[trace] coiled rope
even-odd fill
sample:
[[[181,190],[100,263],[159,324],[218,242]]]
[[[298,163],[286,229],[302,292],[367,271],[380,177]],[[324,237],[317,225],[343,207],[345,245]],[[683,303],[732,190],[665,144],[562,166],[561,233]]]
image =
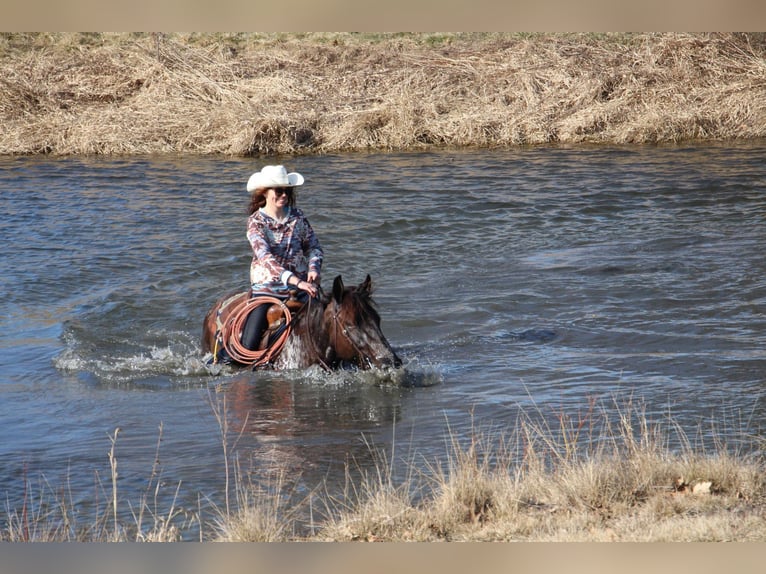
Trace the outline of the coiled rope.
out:
[[[223,347],[232,359],[242,364],[255,367],[269,363],[282,349],[290,334],[292,326],[292,315],[289,309],[280,298],[263,295],[251,298],[238,310],[232,313],[232,315],[221,328],[221,337]],[[278,305],[285,319],[285,326],[278,338],[262,350],[250,350],[241,343],[241,335],[249,313],[262,304],[274,304]]]

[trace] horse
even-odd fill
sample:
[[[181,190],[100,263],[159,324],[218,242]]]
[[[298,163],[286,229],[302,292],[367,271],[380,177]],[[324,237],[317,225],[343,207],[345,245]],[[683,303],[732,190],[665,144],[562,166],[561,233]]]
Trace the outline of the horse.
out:
[[[249,291],[231,293],[218,299],[206,314],[203,322],[202,353],[212,353],[212,362],[222,359],[235,366],[255,368],[290,369],[304,369],[317,364],[326,370],[353,367],[365,370],[375,367],[399,367],[403,364],[381,330],[381,320],[372,297],[372,281],[369,274],[358,286],[345,287],[341,274],[335,277],[331,293],[327,294],[320,288],[318,296],[302,304],[285,302],[275,298],[251,296]],[[249,352],[238,347],[241,329],[247,314],[256,304],[271,304],[268,317],[271,336],[265,349]]]

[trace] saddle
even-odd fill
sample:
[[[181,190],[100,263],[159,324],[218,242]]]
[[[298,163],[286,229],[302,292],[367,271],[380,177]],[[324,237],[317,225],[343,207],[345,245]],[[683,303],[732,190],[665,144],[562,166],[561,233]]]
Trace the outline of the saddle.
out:
[[[291,292],[289,298],[285,300],[280,304],[276,303],[263,303],[269,306],[266,315],[267,325],[262,334],[258,349],[261,350],[268,348],[273,341],[281,334],[286,326],[286,316],[283,311],[283,306],[287,308],[294,317],[305,305],[308,299],[296,295],[298,293]]]
[[[308,298],[299,293],[290,292],[287,298],[280,297],[267,293],[252,293],[248,291],[233,294],[222,302],[217,313],[216,324],[215,344],[212,361],[228,363],[232,361],[248,365],[257,366],[266,364],[280,352],[295,316],[307,305]],[[242,333],[247,318],[255,310],[263,305],[268,305],[265,315],[266,325],[259,341],[258,350],[248,350],[240,344]]]

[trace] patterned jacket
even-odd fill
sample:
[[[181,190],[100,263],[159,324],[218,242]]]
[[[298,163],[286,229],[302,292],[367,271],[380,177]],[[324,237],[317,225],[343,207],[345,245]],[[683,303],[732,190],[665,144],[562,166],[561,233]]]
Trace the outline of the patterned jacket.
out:
[[[291,208],[284,221],[277,221],[261,210],[256,211],[247,220],[247,237],[252,247],[253,255],[250,270],[251,287],[253,291],[283,291],[287,289],[287,281],[292,274],[296,274],[301,280],[306,280],[309,270],[320,272],[323,260],[323,250],[308,220],[299,208]]]

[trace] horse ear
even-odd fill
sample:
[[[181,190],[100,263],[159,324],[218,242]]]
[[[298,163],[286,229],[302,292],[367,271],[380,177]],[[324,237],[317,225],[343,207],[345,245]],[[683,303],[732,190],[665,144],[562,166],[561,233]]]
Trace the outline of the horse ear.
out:
[[[344,286],[343,281],[341,275],[335,277],[333,284],[333,296],[336,302],[339,303],[341,302],[344,290]]]
[[[361,293],[368,295],[368,296],[372,294],[372,282],[371,277],[368,273],[365,279],[359,286],[358,289]]]

